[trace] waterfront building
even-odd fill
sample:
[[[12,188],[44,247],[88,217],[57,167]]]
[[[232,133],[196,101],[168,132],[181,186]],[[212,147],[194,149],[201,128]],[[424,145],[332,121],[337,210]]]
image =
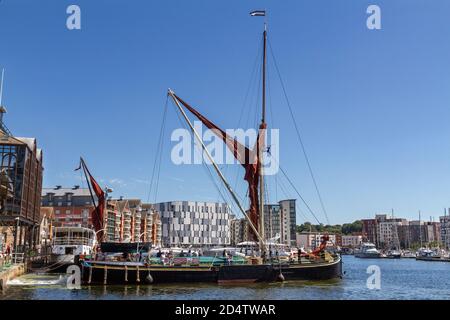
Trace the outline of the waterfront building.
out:
[[[297,228],[296,221],[296,200],[294,199],[285,200],[279,201],[281,215],[280,220],[281,218],[281,243],[289,245],[296,245],[296,226]]]
[[[160,213],[155,210],[152,204],[143,203],[142,206],[142,226],[144,234],[144,238],[143,238],[142,242],[150,242],[154,245],[158,247],[162,245],[162,225]]]
[[[162,242],[164,246],[187,245],[201,246],[204,245],[229,245],[231,241],[230,237],[231,211],[227,203],[183,201],[173,201],[154,204],[154,209],[160,213],[162,226]]]
[[[400,249],[400,242],[398,230],[399,226],[408,225],[407,219],[393,218],[386,218],[386,216],[383,218],[378,220],[378,247],[387,249],[396,248]]]
[[[363,239],[362,235],[342,235],[341,238],[341,245],[342,247],[355,248],[360,246],[363,241]]]
[[[295,199],[289,199],[287,200],[282,200],[277,204],[268,204],[264,206],[265,235],[267,239],[278,238],[280,243],[288,245],[296,245],[296,208]]]
[[[282,214],[280,204],[269,204],[264,206],[264,230],[266,238],[269,239],[278,237],[282,239],[281,235],[282,229]]]
[[[440,234],[441,238],[441,242],[444,246],[446,249],[450,249],[450,208],[449,210],[449,215],[445,215],[440,217],[441,230]]]
[[[39,224],[41,220],[40,203],[40,198],[42,186],[43,162],[43,155],[42,150],[37,147],[37,142],[35,138],[28,138],[14,137],[3,122],[3,115],[6,111],[5,107],[0,106],[0,209],[0,234],[13,232],[14,240],[10,245],[19,252],[24,252],[27,248],[31,248],[36,246],[38,239],[38,234]]]
[[[161,245],[161,222],[158,214],[152,208],[152,204],[143,204],[140,199],[123,199],[122,197],[118,199],[107,199],[103,224],[105,229],[103,241],[110,242],[150,242],[155,245]],[[42,205],[54,209],[54,214],[53,225],[59,227],[73,227],[77,226],[89,228],[93,228],[91,213],[95,209],[89,189],[76,186],[69,188],[63,188],[61,185],[54,188],[47,188],[43,189],[41,201]]]
[[[424,245],[431,243],[437,243],[441,242],[442,234],[441,227],[441,223],[437,222],[412,220],[412,222],[402,218],[389,218],[387,214],[377,214],[374,219],[363,219],[363,241],[368,241],[374,243],[379,248],[385,249],[398,248],[410,248],[411,246]]]
[[[321,244],[322,238],[325,234],[324,233],[314,232],[303,232],[299,233],[296,233],[296,246],[305,248],[307,250],[313,250],[317,248]],[[329,238],[329,240],[327,244],[328,247],[336,246],[336,235],[334,234],[328,234]]]
[[[94,208],[94,205],[88,188],[80,188],[80,186],[76,185],[72,187],[63,187],[59,185],[53,188],[46,188],[42,189],[41,204],[44,207],[52,207],[54,211],[54,226],[59,227],[75,227],[79,226],[81,227],[92,228],[92,224],[91,213]]]
[[[230,241],[232,246],[236,246],[237,244],[242,242],[249,241],[250,237],[249,236],[249,225],[247,219],[245,218],[237,219],[235,218],[231,220],[230,225]]]
[[[368,242],[376,244],[378,244],[377,220],[375,219],[362,219],[361,222],[362,220],[363,228],[362,226],[363,240],[364,242]]]

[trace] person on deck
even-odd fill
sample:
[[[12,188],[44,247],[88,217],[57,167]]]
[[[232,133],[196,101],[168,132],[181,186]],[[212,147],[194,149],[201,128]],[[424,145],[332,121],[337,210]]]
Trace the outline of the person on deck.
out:
[[[264,264],[266,261],[266,251],[263,251],[261,257]]]

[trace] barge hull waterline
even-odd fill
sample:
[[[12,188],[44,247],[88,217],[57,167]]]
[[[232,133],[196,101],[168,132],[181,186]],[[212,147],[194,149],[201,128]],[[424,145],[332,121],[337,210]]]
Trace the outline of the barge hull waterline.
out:
[[[269,264],[257,265],[238,265],[207,267],[159,267],[155,266],[143,267],[131,267],[126,269],[122,267],[114,266],[97,265],[87,266],[82,266],[82,276],[83,284],[147,284],[170,283],[207,283],[230,284],[265,282],[274,282],[279,280],[280,270],[285,280],[326,280],[342,278],[342,262],[340,258],[331,263],[284,265],[273,265]]]

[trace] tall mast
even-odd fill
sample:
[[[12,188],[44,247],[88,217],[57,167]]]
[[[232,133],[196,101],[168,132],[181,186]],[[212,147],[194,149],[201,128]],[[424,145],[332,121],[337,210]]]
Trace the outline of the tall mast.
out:
[[[259,228],[259,232],[262,239],[265,239],[264,207],[264,181],[263,160],[265,145],[265,135],[266,125],[265,121],[266,101],[266,64],[267,56],[266,58],[267,36],[267,25],[265,21],[264,25],[263,40],[263,57],[262,92],[262,115],[260,127],[261,141],[258,145],[259,151],[258,157],[259,161],[259,169],[260,191],[259,199],[260,203]],[[263,248],[262,242],[259,248]]]
[[[0,90],[0,106],[2,106],[2,102],[3,90],[4,72],[4,68],[3,67],[1,75]]]
[[[265,237],[264,212],[264,174],[263,167],[262,163],[265,145],[265,139],[266,125],[265,121],[266,101],[266,68],[267,26],[266,20],[264,21],[263,44],[263,50],[262,95],[262,115],[257,145],[258,149],[259,177],[259,181],[260,185],[259,190],[259,200],[260,204],[258,220],[259,224],[258,226],[260,237],[260,247],[262,250]],[[261,16],[266,19],[266,10],[257,10],[249,13],[252,16]],[[261,143],[259,140],[261,138]]]
[[[266,100],[266,63],[267,59],[266,55],[267,39],[267,25],[268,24],[264,23],[263,42],[263,60],[262,89],[262,118],[261,123],[264,124],[265,122]]]

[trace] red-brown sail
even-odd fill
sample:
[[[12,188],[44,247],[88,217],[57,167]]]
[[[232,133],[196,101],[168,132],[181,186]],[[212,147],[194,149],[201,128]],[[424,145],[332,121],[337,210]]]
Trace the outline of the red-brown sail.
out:
[[[104,192],[91,174],[85,163],[83,159],[81,159],[81,164],[86,175],[86,178],[89,178],[88,182],[92,188],[97,198],[97,204],[91,213],[92,221],[95,230],[97,235],[97,242],[101,242],[103,238],[104,229],[103,231],[104,212],[106,201],[106,197]],[[95,205],[95,200],[94,203]]]
[[[259,152],[258,147],[260,144],[260,137],[264,137],[259,133],[255,147],[252,151],[240,143],[234,138],[230,136],[216,125],[201,114],[195,109],[176,95],[174,94],[177,100],[182,104],[193,114],[207,127],[213,131],[227,146],[233,153],[234,156],[245,169],[245,174],[244,178],[248,184],[248,190],[250,202],[249,215],[250,219],[255,227],[258,228],[259,224],[259,199],[258,195],[259,175],[259,170],[260,162],[258,156]],[[250,232],[253,237],[252,241],[258,238],[250,228]]]

